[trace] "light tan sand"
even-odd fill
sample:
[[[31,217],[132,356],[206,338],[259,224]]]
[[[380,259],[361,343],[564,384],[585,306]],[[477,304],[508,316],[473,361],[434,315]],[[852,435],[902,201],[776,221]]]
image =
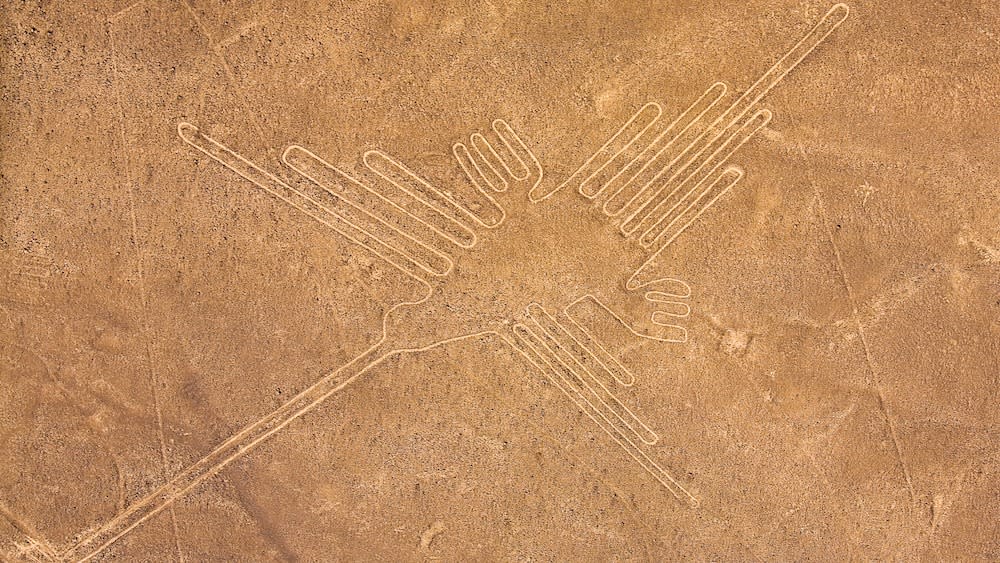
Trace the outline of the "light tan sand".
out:
[[[866,1],[847,6],[813,1],[625,3],[208,0],[37,2],[3,2],[0,120],[0,559],[36,561],[389,560],[611,561],[716,560],[997,560],[1000,556],[1000,404],[1000,8],[994,2]]]

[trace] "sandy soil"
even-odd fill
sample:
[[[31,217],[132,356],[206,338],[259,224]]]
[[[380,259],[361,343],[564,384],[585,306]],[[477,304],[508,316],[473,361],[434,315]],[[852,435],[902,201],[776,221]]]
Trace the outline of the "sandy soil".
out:
[[[993,2],[859,1],[850,5],[788,0],[629,3],[202,0],[4,1],[0,24],[0,558],[31,561],[390,560],[1000,560],[1000,408],[1000,95],[1000,8]]]

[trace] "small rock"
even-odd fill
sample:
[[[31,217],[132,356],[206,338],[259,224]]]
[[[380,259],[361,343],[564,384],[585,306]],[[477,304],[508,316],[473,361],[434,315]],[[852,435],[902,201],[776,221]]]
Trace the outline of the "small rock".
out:
[[[719,347],[721,351],[731,356],[738,357],[744,356],[747,352],[748,347],[753,337],[749,332],[727,329],[720,341]]]
[[[446,525],[441,521],[439,520],[432,523],[430,527],[421,534],[420,539],[420,545],[421,549],[428,549],[435,537],[446,530]]]
[[[98,335],[93,344],[94,348],[99,351],[112,354],[121,354],[123,347],[122,338],[112,331],[105,331]]]

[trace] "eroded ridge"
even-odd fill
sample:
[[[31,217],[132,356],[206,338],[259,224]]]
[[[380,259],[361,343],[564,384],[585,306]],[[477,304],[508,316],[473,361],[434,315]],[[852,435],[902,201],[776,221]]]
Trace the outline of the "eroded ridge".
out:
[[[642,246],[660,249],[670,244],[743,177],[742,169],[729,163],[729,158],[771,120],[771,111],[757,108],[762,99],[794,68],[846,19],[850,9],[844,4],[837,4],[794,46],[737,99],[721,112],[718,107],[727,94],[728,87],[720,82],[713,84],[678,117],[665,126],[661,125],[662,107],[654,102],[644,105],[564,182],[543,198],[562,188],[573,188],[585,197],[596,201],[607,216],[616,218],[625,237],[637,240]]]

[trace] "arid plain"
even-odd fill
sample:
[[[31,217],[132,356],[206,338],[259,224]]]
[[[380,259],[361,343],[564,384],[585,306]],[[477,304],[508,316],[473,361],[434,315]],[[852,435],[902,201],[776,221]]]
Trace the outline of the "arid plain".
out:
[[[859,0],[848,5],[808,0],[618,2],[165,0],[4,1],[0,29],[0,559],[15,561],[453,561],[876,560],[988,561],[1000,559],[1000,8],[995,2]]]

